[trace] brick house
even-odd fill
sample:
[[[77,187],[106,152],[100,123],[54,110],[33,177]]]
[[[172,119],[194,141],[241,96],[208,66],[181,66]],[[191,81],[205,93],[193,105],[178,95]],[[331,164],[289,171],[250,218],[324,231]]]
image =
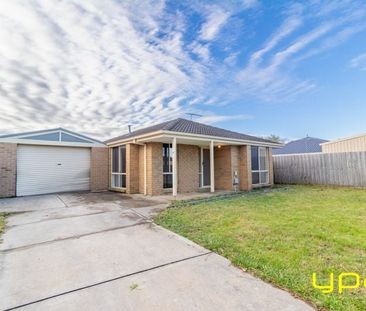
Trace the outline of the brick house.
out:
[[[176,119],[132,132],[109,140],[103,143],[92,138],[61,128],[0,136],[0,197],[22,196],[69,191],[99,191],[108,190],[124,192],[129,194],[138,193],[147,195],[172,194],[203,191],[228,190],[249,190],[254,187],[269,185],[273,184],[272,148],[281,146],[268,140],[226,130],[183,119]]]
[[[261,138],[230,131],[183,119],[177,119],[138,130],[111,139],[105,142],[109,149],[109,189],[113,191],[119,191],[131,194],[138,193],[149,195],[157,195],[168,193],[175,195],[186,192],[225,190],[249,190],[255,187],[273,185],[272,148],[280,147],[280,144]]]

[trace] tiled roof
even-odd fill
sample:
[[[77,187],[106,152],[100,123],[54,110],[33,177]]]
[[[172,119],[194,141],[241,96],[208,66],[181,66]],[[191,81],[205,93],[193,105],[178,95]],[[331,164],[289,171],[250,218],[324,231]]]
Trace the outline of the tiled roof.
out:
[[[208,136],[212,136],[224,138],[243,140],[259,142],[271,143],[275,143],[273,141],[261,138],[227,130],[192,121],[180,118],[173,120],[137,130],[108,140],[105,142],[108,143],[126,139],[163,130],[164,131],[178,132],[180,133],[195,134]]]
[[[307,153],[321,152],[321,148],[320,144],[328,141],[326,140],[310,137],[305,137],[305,138],[289,142],[283,147],[279,149],[274,149],[273,152],[274,155],[286,154],[290,154]]]

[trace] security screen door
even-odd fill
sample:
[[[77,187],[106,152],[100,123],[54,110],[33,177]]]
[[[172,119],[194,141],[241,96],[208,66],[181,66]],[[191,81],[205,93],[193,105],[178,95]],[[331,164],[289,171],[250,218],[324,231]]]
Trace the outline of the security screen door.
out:
[[[203,187],[208,186],[210,186],[210,150],[208,149],[202,149],[202,166],[203,176],[202,185]]]

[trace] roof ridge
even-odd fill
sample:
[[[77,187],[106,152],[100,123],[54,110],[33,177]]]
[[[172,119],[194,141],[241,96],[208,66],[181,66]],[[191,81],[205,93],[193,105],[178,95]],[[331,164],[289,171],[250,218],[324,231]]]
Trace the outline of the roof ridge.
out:
[[[178,119],[172,119],[174,120],[167,121],[167,123],[163,128],[163,130],[172,130],[170,129],[174,128],[175,125],[182,120],[185,120],[181,118],[176,118]]]
[[[310,139],[314,140],[318,140],[327,141],[327,140],[321,138],[309,136],[305,136],[307,137],[300,138],[289,142],[294,142],[304,140]]]

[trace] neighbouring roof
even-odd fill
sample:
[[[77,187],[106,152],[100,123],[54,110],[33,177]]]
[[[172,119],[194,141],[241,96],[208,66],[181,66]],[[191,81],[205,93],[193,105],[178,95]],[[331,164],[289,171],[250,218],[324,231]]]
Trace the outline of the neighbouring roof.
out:
[[[327,142],[327,140],[311,137],[306,137],[301,139],[289,142],[283,147],[279,149],[273,150],[273,154],[276,155],[285,154],[289,154],[308,153],[321,152],[321,148],[320,144]]]
[[[359,134],[343,138],[339,138],[331,141],[327,141],[324,143],[321,144],[323,145],[327,145],[334,144],[345,141],[349,140],[353,140],[366,137],[366,133],[362,133],[364,134]]]
[[[42,142],[42,144],[52,143],[73,144],[87,144],[91,145],[96,144],[101,145],[104,143],[98,140],[61,128],[55,128],[53,129],[42,130],[36,131],[19,133],[3,135],[0,136],[0,141],[17,142],[25,143],[26,144],[36,142],[34,141]]]
[[[159,131],[163,131],[184,133],[217,137],[224,138],[243,140],[256,142],[271,143],[277,144],[276,142],[258,137],[248,135],[236,132],[231,131],[216,127],[180,118],[174,120],[168,121],[148,127],[144,128],[107,140],[105,143],[109,143],[117,141],[124,140],[135,137],[148,134]]]

